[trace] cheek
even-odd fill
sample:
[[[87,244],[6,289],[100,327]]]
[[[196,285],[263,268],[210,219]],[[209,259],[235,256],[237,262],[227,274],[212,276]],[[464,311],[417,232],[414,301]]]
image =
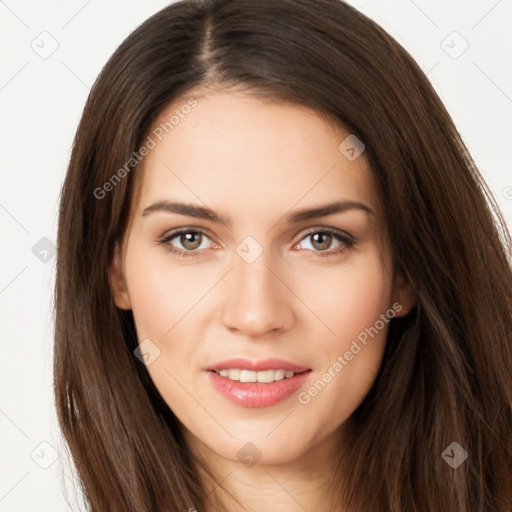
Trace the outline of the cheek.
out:
[[[329,353],[337,349],[342,350],[348,342],[366,328],[373,326],[379,318],[390,306],[391,296],[391,283],[386,281],[384,275],[384,270],[377,251],[369,251],[364,255],[354,259],[345,265],[341,264],[338,271],[334,268],[323,269],[314,279],[308,279],[304,281],[300,292],[307,302],[310,309],[316,312],[330,332],[326,332],[320,322],[318,330],[327,333],[322,338]]]
[[[329,430],[349,417],[362,401],[370,389],[380,368],[390,320],[385,314],[391,304],[391,285],[384,279],[384,273],[378,252],[373,252],[358,260],[357,265],[341,269],[339,273],[328,280],[322,280],[322,290],[316,289],[309,297],[318,297],[313,307],[332,332],[319,337],[315,349],[317,356],[317,371],[311,386],[298,397],[300,403],[310,410],[333,411],[326,419],[325,429]],[[383,321],[381,315],[385,316]]]
[[[197,273],[191,272],[189,267],[180,268],[168,261],[167,257],[163,249],[143,251],[134,247],[127,258],[125,267],[131,303],[139,338],[153,338],[163,340],[172,337],[175,329],[179,330],[182,319],[186,321],[185,317],[194,307],[198,302],[206,289],[206,284],[202,285]]]

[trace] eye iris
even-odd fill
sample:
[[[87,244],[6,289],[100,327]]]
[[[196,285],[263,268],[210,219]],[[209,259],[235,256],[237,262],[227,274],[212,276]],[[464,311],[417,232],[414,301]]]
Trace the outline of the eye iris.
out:
[[[180,237],[180,242],[185,248],[189,250],[193,250],[200,246],[202,234],[194,232],[190,232],[188,233],[182,233]],[[194,242],[194,238],[196,239]]]
[[[331,244],[332,240],[332,235],[331,235],[327,233],[316,233],[312,235],[311,234],[313,241],[313,243],[312,241],[313,246],[319,250],[323,250],[328,249]],[[316,245],[318,242],[319,246]],[[320,241],[318,240],[320,237]]]

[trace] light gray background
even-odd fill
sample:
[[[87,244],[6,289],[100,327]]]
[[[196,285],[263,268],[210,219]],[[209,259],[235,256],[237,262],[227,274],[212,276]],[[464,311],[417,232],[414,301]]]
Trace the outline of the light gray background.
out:
[[[64,177],[74,133],[91,85],[113,51],[134,28],[169,2],[162,1],[32,1],[0,0],[1,65],[0,70],[1,145],[0,232],[1,239],[0,266],[1,356],[0,361],[0,512],[57,512],[68,510],[60,482],[68,482],[66,460],[53,408],[52,383],[52,324],[51,307],[55,260],[51,250],[56,238],[58,192]],[[512,0],[452,1],[400,0],[351,0],[352,4],[378,22],[405,46],[425,71],[443,100],[505,214],[508,223],[512,226],[512,179],[509,162],[512,139],[512,40],[510,36]],[[76,502],[70,510],[82,510]]]

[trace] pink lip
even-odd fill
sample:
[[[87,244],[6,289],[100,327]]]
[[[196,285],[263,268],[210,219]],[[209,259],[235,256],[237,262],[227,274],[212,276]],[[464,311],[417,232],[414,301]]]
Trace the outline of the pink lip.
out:
[[[238,381],[234,381],[216,374],[214,371],[208,371],[210,381],[215,389],[233,403],[243,407],[254,408],[268,407],[274,405],[283,400],[295,392],[303,383],[307,378],[311,371],[307,371],[296,375],[293,377],[270,383],[243,383]]]
[[[283,400],[295,392],[306,380],[311,370],[284,360],[274,359],[268,359],[255,362],[240,358],[223,361],[207,368],[212,386],[230,401],[242,407],[257,408],[272,406]],[[228,379],[214,372],[223,369],[242,369],[256,371],[260,371],[281,369],[296,372],[295,376],[270,383],[244,383]]]
[[[211,370],[216,371],[224,369],[242,369],[254,371],[261,371],[282,369],[299,373],[306,372],[308,368],[297,365],[288,361],[272,358],[256,361],[252,361],[242,358],[236,358],[223,361],[220,362],[208,367],[207,370]]]

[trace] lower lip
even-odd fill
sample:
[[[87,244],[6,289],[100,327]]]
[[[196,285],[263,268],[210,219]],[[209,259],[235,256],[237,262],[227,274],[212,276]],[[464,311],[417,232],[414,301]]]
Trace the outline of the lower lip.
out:
[[[270,383],[243,383],[238,381],[234,381],[219,375],[212,371],[209,371],[211,383],[215,389],[229,400],[240,406],[244,407],[255,408],[268,407],[276,404],[293,394],[303,383],[307,378],[311,370],[295,375],[295,376]]]

